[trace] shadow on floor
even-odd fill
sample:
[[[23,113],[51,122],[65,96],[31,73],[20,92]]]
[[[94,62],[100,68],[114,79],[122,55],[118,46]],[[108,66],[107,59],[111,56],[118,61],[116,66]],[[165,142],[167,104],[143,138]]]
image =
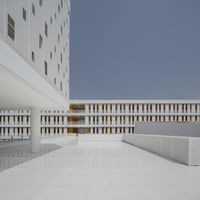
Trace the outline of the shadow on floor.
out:
[[[184,163],[182,163],[178,161],[174,160],[164,156],[165,155],[160,155],[160,154],[150,150],[148,150],[139,146],[134,145],[129,143],[125,141],[122,141],[125,143],[129,145],[144,151],[150,154],[152,154],[163,159],[168,160],[168,161],[176,164],[188,166],[189,165],[187,165]]]
[[[59,149],[62,148],[58,145],[49,143],[50,144],[41,144],[41,151],[38,153],[31,153],[30,150],[30,144],[28,141],[25,145],[23,142],[20,146],[19,144],[15,146],[5,147],[1,147],[0,150],[0,172],[5,170],[11,168],[28,161],[38,157],[49,153]]]

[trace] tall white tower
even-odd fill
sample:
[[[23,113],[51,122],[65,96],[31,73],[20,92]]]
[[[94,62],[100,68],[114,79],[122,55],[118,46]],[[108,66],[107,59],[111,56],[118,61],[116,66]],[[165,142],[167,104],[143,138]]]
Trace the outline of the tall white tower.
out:
[[[0,108],[32,107],[32,135],[31,137],[33,142],[32,151],[39,151],[39,134],[40,130],[39,126],[40,122],[40,108],[66,108],[69,98],[69,53],[70,21],[70,0],[20,0],[16,1],[10,0],[0,0]]]

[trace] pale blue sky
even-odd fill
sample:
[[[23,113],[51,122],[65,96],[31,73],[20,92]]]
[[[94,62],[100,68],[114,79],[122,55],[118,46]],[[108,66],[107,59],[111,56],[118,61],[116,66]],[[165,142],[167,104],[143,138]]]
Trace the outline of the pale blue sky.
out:
[[[200,0],[71,0],[72,7],[71,20],[71,98],[74,99],[200,99]]]

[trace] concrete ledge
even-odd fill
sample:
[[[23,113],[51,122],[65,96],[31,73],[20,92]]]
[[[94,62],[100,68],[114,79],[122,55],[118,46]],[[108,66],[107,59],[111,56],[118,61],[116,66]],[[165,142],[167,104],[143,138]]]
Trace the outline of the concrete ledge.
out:
[[[156,135],[174,136],[189,137],[200,137],[200,124],[191,123],[187,123],[181,122],[183,123],[171,122],[135,122],[135,133],[137,134]]]
[[[153,135],[137,134],[132,135],[128,134],[124,134],[123,137],[123,141],[136,146],[144,149],[151,152],[155,153],[159,155],[191,166],[200,165],[200,138],[195,137],[191,137],[169,136]]]
[[[78,139],[78,140],[85,141],[122,141],[122,134],[79,134]]]

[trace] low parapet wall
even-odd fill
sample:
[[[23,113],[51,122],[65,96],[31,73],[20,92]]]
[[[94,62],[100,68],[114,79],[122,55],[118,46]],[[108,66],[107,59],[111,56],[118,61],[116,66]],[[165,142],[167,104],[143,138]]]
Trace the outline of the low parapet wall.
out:
[[[200,137],[200,124],[190,123],[183,123],[165,122],[136,122],[135,125],[135,133],[138,134],[157,135],[161,135],[178,136],[199,137]]]
[[[152,152],[164,157],[183,163],[187,165],[195,166],[196,165],[200,165],[200,138],[192,137],[169,136],[154,135],[136,134],[133,135],[129,134],[124,134],[123,137],[123,141],[136,146]]]

